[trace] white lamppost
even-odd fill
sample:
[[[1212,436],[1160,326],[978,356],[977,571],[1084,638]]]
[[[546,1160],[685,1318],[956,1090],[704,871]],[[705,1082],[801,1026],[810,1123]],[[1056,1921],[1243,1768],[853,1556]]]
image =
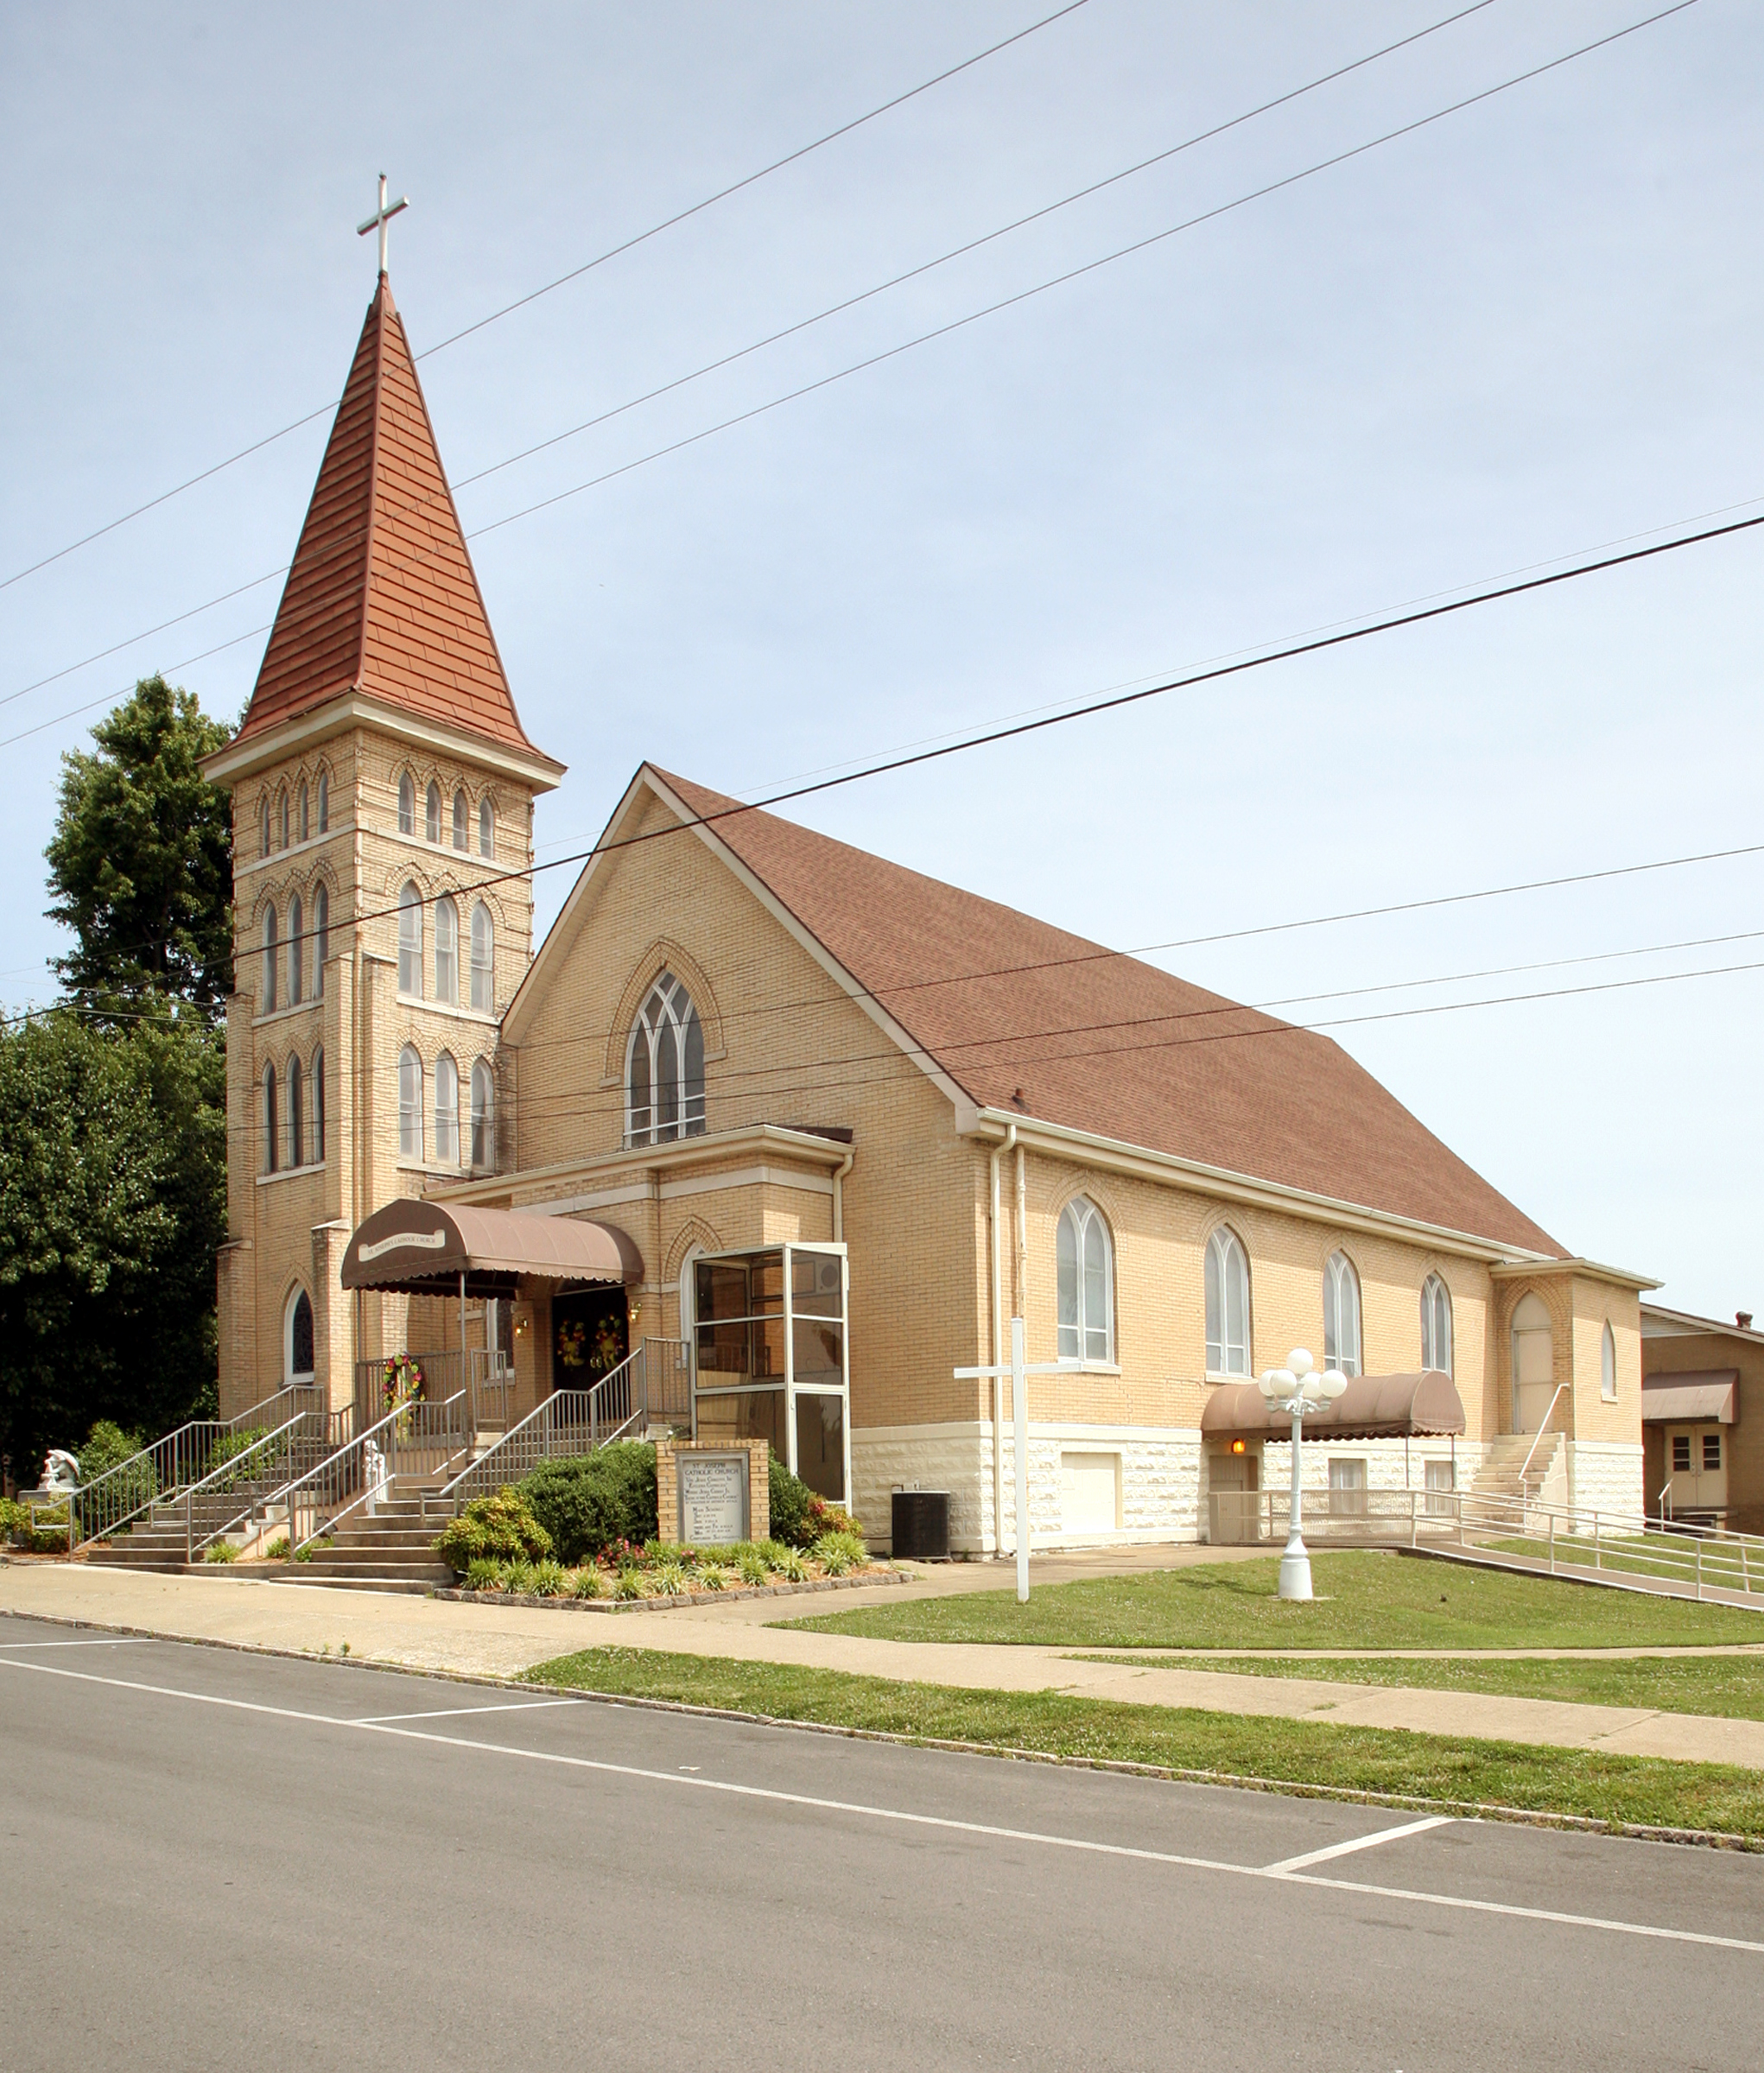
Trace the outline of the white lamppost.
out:
[[[1317,1372],[1310,1350],[1299,1347],[1289,1353],[1287,1367],[1264,1372],[1257,1385],[1265,1397],[1291,1415],[1290,1514],[1290,1532],[1279,1571],[1278,1596],[1284,1600],[1311,1600],[1313,1593],[1310,1561],[1301,1531],[1301,1429],[1304,1415],[1339,1398],[1348,1386],[1348,1377],[1334,1368]]]

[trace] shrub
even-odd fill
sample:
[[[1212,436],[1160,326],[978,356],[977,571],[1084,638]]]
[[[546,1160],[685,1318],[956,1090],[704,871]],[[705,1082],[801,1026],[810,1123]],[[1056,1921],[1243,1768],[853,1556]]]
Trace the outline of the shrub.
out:
[[[530,1589],[538,1595],[550,1597],[563,1594],[567,1588],[566,1574],[562,1564],[554,1559],[546,1559],[536,1564],[534,1569]]]
[[[268,1436],[265,1429],[246,1428],[237,1432],[224,1434],[213,1442],[201,1467],[201,1480],[212,1476],[251,1450]],[[267,1451],[244,1463],[235,1474],[219,1476],[213,1487],[223,1492],[238,1488],[255,1478],[271,1472],[272,1455]]]
[[[817,1500],[807,1484],[793,1474],[774,1452],[769,1459],[769,1494],[771,1532],[775,1540],[794,1547],[806,1546],[815,1536],[809,1529],[811,1507]]]
[[[791,1547],[780,1547],[775,1558],[769,1558],[771,1569],[786,1582],[797,1582],[809,1581],[809,1574],[807,1563],[800,1551]]]
[[[862,1529],[854,1517],[843,1508],[816,1496],[811,1502],[809,1524],[809,1529],[808,1545],[833,1533],[847,1536],[861,1544],[863,1540]]]
[[[503,1565],[494,1557],[480,1556],[470,1559],[464,1573],[465,1588],[475,1591],[498,1591],[503,1588]]]
[[[132,1460],[142,1449],[142,1440],[108,1420],[96,1421],[79,1454],[81,1485],[89,1485],[129,1461],[133,1463],[126,1474],[113,1477],[94,1502],[93,1526],[143,1508],[158,1495],[157,1476],[151,1459]]]
[[[589,1565],[573,1571],[569,1582],[570,1595],[578,1599],[594,1599],[600,1595],[603,1587],[603,1580],[600,1572],[595,1567]]]
[[[537,1572],[535,1564],[523,1557],[518,1557],[507,1563],[504,1573],[504,1586],[511,1594],[523,1595],[531,1594],[535,1590]]]
[[[493,1494],[473,1498],[435,1541],[435,1551],[459,1574],[464,1574],[473,1559],[479,1556],[536,1561],[553,1553],[552,1540],[518,1490],[506,1487]]]
[[[587,1455],[543,1461],[519,1486],[534,1515],[549,1534],[557,1556],[565,1563],[593,1559],[619,1542],[646,1542],[657,1533],[655,1448],[639,1442],[619,1442]]]
[[[239,1559],[240,1550],[237,1545],[225,1540],[218,1540],[209,1544],[203,1554],[204,1563],[225,1565],[233,1563]]]
[[[65,1503],[57,1506],[42,1506],[38,1511],[39,1525],[34,1531],[29,1506],[10,1500],[0,1500],[0,1540],[8,1540],[21,1551],[36,1553],[67,1552],[67,1508]]]
[[[271,1541],[264,1550],[265,1559],[285,1561],[290,1557],[291,1545],[289,1537],[284,1534]]]
[[[820,1563],[828,1575],[836,1576],[854,1567],[861,1566],[868,1561],[867,1550],[860,1537],[854,1534],[842,1531],[834,1531],[822,1536],[808,1550],[809,1559]]]

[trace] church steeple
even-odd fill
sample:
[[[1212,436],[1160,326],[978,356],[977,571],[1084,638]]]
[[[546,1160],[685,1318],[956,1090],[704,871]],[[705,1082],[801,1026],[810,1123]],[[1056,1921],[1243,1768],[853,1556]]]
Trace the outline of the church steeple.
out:
[[[474,735],[529,757],[537,754],[519,721],[441,460],[404,328],[383,274],[364,326],[252,696],[236,745],[352,691],[424,721]]]

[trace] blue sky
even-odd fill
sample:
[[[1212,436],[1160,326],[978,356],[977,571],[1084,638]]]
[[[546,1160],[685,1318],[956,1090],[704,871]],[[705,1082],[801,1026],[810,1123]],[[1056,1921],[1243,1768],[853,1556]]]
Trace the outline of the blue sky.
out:
[[[571,771],[540,812],[542,856],[588,840],[643,758],[744,793],[1727,510],[1761,510],[1757,13],[1704,0],[1669,20],[1431,127],[489,535],[474,551],[528,730]],[[414,206],[393,225],[393,285],[417,350],[1050,11],[1052,7],[670,4],[246,10],[167,5],[0,11],[2,576],[336,395],[372,287],[371,242],[353,236],[382,166]],[[832,833],[1123,948],[1761,840],[1758,536],[1748,536],[825,796],[793,811]],[[1449,4],[1088,4],[996,57],[422,364],[442,453],[456,479],[1445,16]],[[1757,1036],[1764,973],[1343,1026],[1336,1036],[1443,1137],[1573,1249],[1657,1274],[1685,1308],[1763,1310]],[[1399,54],[778,346],[460,491],[471,529],[1481,90],[1653,12],[1595,0],[1532,9],[1499,0]],[[1260,1003],[1764,930],[1764,857],[1167,954],[1186,976]],[[278,566],[291,551],[323,441],[322,421],[0,595],[1,696]],[[60,758],[91,719],[65,719],[7,746],[5,999],[46,999],[57,932],[36,916]],[[265,623],[274,583],[0,707],[15,734]],[[1757,939],[1285,1009],[1310,1020],[1764,960]],[[241,708],[262,648],[258,635],[174,673],[219,714]],[[563,871],[540,879],[543,919],[568,891]]]

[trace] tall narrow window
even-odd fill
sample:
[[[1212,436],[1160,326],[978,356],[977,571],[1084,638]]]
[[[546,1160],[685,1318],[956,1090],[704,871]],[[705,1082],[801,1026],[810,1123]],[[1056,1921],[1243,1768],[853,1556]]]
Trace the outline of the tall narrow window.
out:
[[[312,1304],[305,1290],[298,1290],[289,1303],[286,1315],[285,1340],[285,1381],[289,1384],[311,1384],[314,1371],[315,1337]]]
[[[290,1005],[298,1005],[303,997],[305,949],[302,903],[297,894],[291,897],[289,912],[289,998]]]
[[[297,821],[299,839],[302,843],[308,840],[310,835],[309,793],[307,783],[302,781],[299,789]]]
[[[314,946],[313,971],[313,994],[315,998],[322,997],[324,987],[324,967],[329,958],[328,935],[328,890],[322,880],[314,886],[313,900],[313,927]]]
[[[1113,1361],[1113,1279],[1108,1232],[1100,1211],[1084,1197],[1077,1197],[1063,1210],[1056,1231],[1058,1359],[1106,1362]]]
[[[1205,1258],[1206,1364],[1209,1373],[1247,1376],[1250,1372],[1249,1279],[1247,1256],[1234,1233],[1221,1225],[1209,1237]]]
[[[259,816],[259,832],[260,856],[266,857],[270,855],[271,849],[271,808],[270,798],[266,792],[260,800]]]
[[[263,1079],[263,1170],[272,1175],[279,1170],[279,1143],[276,1075],[274,1064],[266,1063]]]
[[[1424,1284],[1421,1297],[1422,1366],[1450,1375],[1453,1372],[1452,1316],[1450,1295],[1441,1277],[1431,1273]]]
[[[328,773],[321,770],[317,779],[317,822],[319,834],[322,835],[328,832]]]
[[[441,795],[438,783],[432,780],[428,787],[425,807],[425,836],[430,843],[439,845],[441,840]]]
[[[1361,1349],[1360,1287],[1356,1271],[1344,1252],[1332,1252],[1325,1265],[1323,1277],[1325,1365],[1352,1377],[1361,1372]]]
[[[437,1059],[435,1073],[435,1157],[438,1163],[451,1165],[459,1162],[459,1079],[455,1062],[448,1052],[443,1051]]]
[[[435,999],[448,1005],[458,1005],[458,910],[452,898],[444,897],[436,903],[435,922]]]
[[[663,972],[651,988],[634,1024],[627,1049],[626,1084],[629,1142],[634,1145],[669,1141],[703,1133],[705,1110],[702,1027],[685,986],[669,972]]]
[[[289,1056],[287,1072],[288,1137],[289,1163],[292,1168],[304,1164],[305,1115],[303,1076],[301,1060],[297,1053]]]
[[[469,807],[465,790],[457,789],[454,796],[452,809],[452,844],[455,851],[465,852],[469,848]]]
[[[406,1046],[400,1056],[398,1070],[399,1109],[399,1151],[401,1158],[419,1161],[423,1157],[422,1068],[420,1057],[413,1046]]]
[[[284,786],[278,789],[276,802],[277,841],[279,847],[285,850],[289,844],[289,810],[287,789]]]
[[[312,1160],[314,1164],[322,1164],[326,1157],[326,1098],[324,1052],[321,1048],[314,1050],[311,1069],[312,1144]]]
[[[494,1012],[494,933],[492,917],[487,906],[481,901],[475,905],[472,915],[470,954],[471,962],[470,1005],[474,1011]]]
[[[278,918],[274,903],[265,907],[263,922],[263,971],[262,1013],[274,1012],[277,1006],[278,946]]]
[[[1617,1397],[1616,1353],[1613,1328],[1608,1320],[1603,1328],[1601,1350],[1601,1392],[1603,1401],[1615,1402]]]
[[[481,1058],[473,1063],[470,1095],[471,1164],[475,1169],[488,1169],[494,1165],[494,1094],[492,1071],[487,1061]]]
[[[420,998],[422,992],[422,948],[423,928],[421,895],[414,883],[406,882],[399,895],[398,939],[398,988],[402,993]]]
[[[398,788],[398,832],[403,834],[415,834],[415,786],[411,774],[407,770],[400,775]]]
[[[495,829],[495,810],[490,796],[486,794],[480,801],[478,817],[479,848],[481,856],[488,859],[494,857]]]

